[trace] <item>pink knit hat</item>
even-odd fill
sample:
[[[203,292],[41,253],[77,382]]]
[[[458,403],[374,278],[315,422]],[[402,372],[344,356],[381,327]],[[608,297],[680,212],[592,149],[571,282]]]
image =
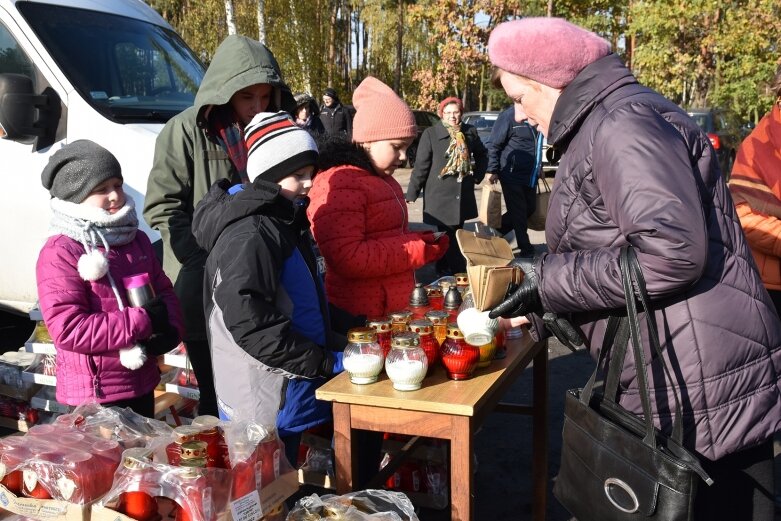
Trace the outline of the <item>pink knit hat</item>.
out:
[[[610,53],[610,44],[596,34],[560,18],[542,17],[531,17],[499,24],[491,33],[488,44],[489,57],[492,64],[501,69],[555,88],[564,88],[588,65]]]
[[[404,139],[417,136],[417,129],[414,116],[407,104],[388,86],[372,76],[367,76],[355,90],[352,98],[356,111],[353,122],[352,138],[354,142],[359,143],[396,139]]]
[[[447,105],[452,104],[456,104],[459,110],[459,111],[463,111],[463,104],[460,98],[450,96],[446,98],[439,103],[437,110],[437,114],[441,117],[444,109]]]

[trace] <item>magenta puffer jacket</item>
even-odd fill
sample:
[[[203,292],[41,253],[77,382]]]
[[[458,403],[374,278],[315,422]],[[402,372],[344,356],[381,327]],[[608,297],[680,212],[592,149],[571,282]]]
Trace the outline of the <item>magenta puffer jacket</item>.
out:
[[[151,392],[160,381],[157,359],[152,355],[139,370],[130,370],[120,364],[119,351],[149,337],[152,332],[151,320],[143,309],[130,307],[122,285],[122,277],[148,272],[156,294],[166,302],[171,324],[182,333],[182,323],[179,305],[170,281],[163,272],[156,258],[148,237],[139,231],[133,241],[125,245],[113,247],[108,255],[109,271],[116,283],[126,309],[121,312],[107,275],[93,282],[82,280],[77,269],[78,258],[86,252],[81,243],[63,235],[56,235],[49,238],[40,252],[36,268],[39,305],[57,352],[57,380],[56,397],[59,402],[70,405],[78,405],[91,398],[102,403],[133,398]]]

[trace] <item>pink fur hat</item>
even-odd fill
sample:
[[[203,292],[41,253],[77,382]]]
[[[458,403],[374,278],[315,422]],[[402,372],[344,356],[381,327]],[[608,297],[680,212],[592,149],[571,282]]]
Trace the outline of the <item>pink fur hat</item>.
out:
[[[499,24],[491,33],[488,44],[489,57],[492,64],[501,69],[555,88],[564,88],[588,65],[607,55],[611,52],[610,44],[596,34],[560,18],[542,17],[531,17]]]

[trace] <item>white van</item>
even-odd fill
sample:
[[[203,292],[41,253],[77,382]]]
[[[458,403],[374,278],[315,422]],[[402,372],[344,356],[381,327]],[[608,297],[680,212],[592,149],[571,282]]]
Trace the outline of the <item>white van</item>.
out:
[[[110,150],[122,165],[126,193],[135,200],[142,228],[155,243],[160,237],[142,221],[143,199],[152,162],[155,140],[167,120],[191,105],[204,73],[204,66],[166,21],[141,0],[0,0],[0,136],[0,207],[0,309],[27,313],[36,302],[35,265],[39,251],[46,238],[50,214],[48,193],[41,184],[40,174],[50,155],[67,143],[79,139],[90,139]]]

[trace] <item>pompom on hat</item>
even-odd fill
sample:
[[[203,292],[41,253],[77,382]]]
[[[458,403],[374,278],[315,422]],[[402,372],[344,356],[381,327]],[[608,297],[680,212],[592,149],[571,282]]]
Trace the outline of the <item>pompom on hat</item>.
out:
[[[318,148],[312,136],[305,130],[297,126],[286,111],[275,113],[260,113],[255,115],[245,130],[245,139],[248,151],[247,168],[248,179],[252,182],[259,178],[272,183],[276,183],[300,169],[307,166],[314,166],[318,158]]]
[[[117,178],[122,179],[121,167],[115,156],[105,148],[90,140],[77,140],[67,144],[55,152],[49,159],[41,174],[42,183],[52,196],[62,200],[78,204],[85,200],[96,186],[111,178]]]
[[[414,115],[406,103],[388,86],[372,76],[367,76],[354,91],[352,99],[356,112],[353,122],[352,140],[357,143],[365,143],[385,140],[413,138],[417,135],[417,128]]]
[[[560,18],[544,17],[530,17],[503,23],[497,26],[490,35],[488,45],[489,58],[492,64],[501,69],[555,88],[565,88],[586,66],[611,53],[610,43],[594,33]]]

